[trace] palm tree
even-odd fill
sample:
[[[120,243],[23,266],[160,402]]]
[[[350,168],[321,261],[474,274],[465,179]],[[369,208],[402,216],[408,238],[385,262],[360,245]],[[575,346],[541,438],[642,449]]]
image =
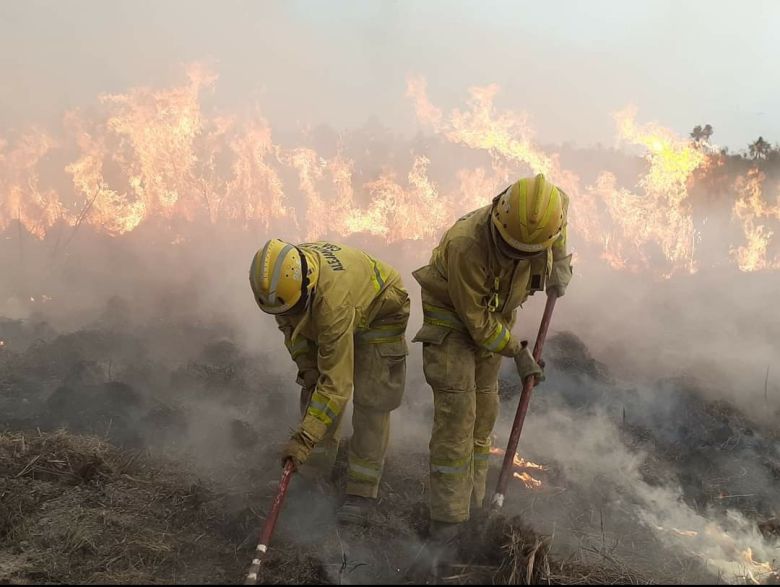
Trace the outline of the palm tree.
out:
[[[704,126],[698,125],[694,127],[690,134],[691,139],[694,146],[699,147],[703,146],[705,144],[709,144],[709,140],[714,131],[712,126],[709,123]]]
[[[770,143],[764,140],[762,136],[759,136],[757,140],[749,145],[749,153],[752,159],[756,160],[758,159],[765,160],[769,154],[771,152],[772,148]]]
[[[692,138],[693,143],[697,145],[700,144],[704,136],[703,129],[701,125],[696,125],[693,129],[690,134],[691,140]]]

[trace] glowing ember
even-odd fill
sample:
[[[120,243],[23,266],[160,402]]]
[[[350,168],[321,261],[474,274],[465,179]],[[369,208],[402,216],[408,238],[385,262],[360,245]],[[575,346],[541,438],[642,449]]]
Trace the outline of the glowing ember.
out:
[[[513,460],[513,466],[518,469],[529,469],[543,471],[547,470],[545,466],[524,459],[517,454],[515,454]],[[513,476],[521,480],[525,487],[531,489],[537,488],[541,486],[542,482],[538,480],[525,471],[521,472],[514,472]],[[505,450],[498,447],[491,447],[490,452],[491,455],[503,456],[505,454]]]
[[[534,489],[540,487],[543,483],[541,481],[536,479],[529,474],[525,472],[519,473],[514,471],[513,476],[521,481],[526,488],[530,489]]]
[[[758,562],[753,559],[752,549],[748,546],[741,554],[742,559],[746,567],[746,577],[754,584],[759,585],[771,577],[775,579],[778,575],[777,571],[769,563],[763,562]]]
[[[521,468],[540,470],[542,471],[547,470],[545,466],[526,460],[519,456],[520,455],[515,454],[513,461],[514,466]]]

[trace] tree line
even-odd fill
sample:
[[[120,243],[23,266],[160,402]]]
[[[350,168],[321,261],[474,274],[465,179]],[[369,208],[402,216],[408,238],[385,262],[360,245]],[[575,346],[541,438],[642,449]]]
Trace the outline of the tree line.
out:
[[[760,135],[756,140],[748,145],[746,151],[742,154],[732,154],[732,156],[742,156],[757,161],[780,160],[780,145],[777,144],[773,145]],[[710,140],[714,132],[712,125],[707,124],[703,125],[696,125],[690,133],[691,142],[696,148],[705,149],[713,149]],[[724,147],[720,149],[721,154],[728,155],[728,148]]]

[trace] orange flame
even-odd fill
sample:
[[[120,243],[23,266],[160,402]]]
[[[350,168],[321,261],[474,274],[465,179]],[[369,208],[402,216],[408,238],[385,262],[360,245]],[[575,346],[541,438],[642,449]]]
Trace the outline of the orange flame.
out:
[[[514,471],[513,476],[521,481],[526,488],[530,489],[534,489],[538,488],[542,485],[541,481],[536,479],[529,474],[525,472],[519,473]]]
[[[742,271],[753,271],[780,268],[780,257],[776,257],[772,260],[767,259],[767,249],[774,233],[762,223],[762,219],[773,218],[780,220],[780,197],[778,197],[776,206],[772,206],[765,202],[762,196],[762,186],[766,176],[757,170],[751,170],[746,176],[738,178],[735,185],[738,195],[733,207],[733,215],[740,223],[747,242],[743,246],[732,247],[731,254]]]
[[[748,546],[741,554],[742,559],[746,567],[746,578],[750,580],[753,584],[760,585],[764,581],[770,578],[778,578],[777,570],[767,562],[758,562],[753,559],[752,549]]]
[[[543,471],[548,470],[545,466],[526,460],[515,453],[513,460],[513,467],[520,469],[527,469]],[[521,481],[526,488],[533,489],[540,487],[543,483],[525,471],[521,472],[514,471],[513,476]],[[505,450],[498,447],[491,447],[490,452],[491,455],[502,456],[505,454]]]
[[[41,161],[56,145],[55,140],[40,130],[33,130],[21,135],[14,148],[9,148],[8,142],[0,139],[0,192],[3,196],[0,200],[0,230],[6,229],[12,219],[18,219],[29,232],[40,239],[44,237],[48,229],[63,213],[63,206],[54,190],[41,188],[37,170]]]
[[[366,233],[394,242],[410,238],[433,243],[449,224],[466,211],[487,203],[498,190],[528,171],[545,173],[571,196],[570,233],[576,241],[594,247],[613,268],[636,271],[649,269],[663,275],[697,269],[696,249],[699,237],[687,192],[693,174],[715,159],[660,125],[636,123],[636,110],[630,107],[614,115],[621,140],[642,150],[648,166],[634,189],[620,186],[615,175],[604,170],[591,185],[582,187],[578,176],[562,167],[559,155],[538,147],[527,114],[496,109],[497,85],[470,88],[465,107],[445,111],[430,101],[424,78],[410,77],[406,89],[419,120],[449,142],[488,154],[489,165],[455,170],[452,184],[438,185],[430,179],[429,169],[435,166],[428,156],[414,152],[409,170],[383,169],[373,176],[362,179],[364,171],[341,152],[327,158],[307,146],[284,147],[275,143],[270,124],[262,116],[241,117],[205,111],[202,96],[216,88],[217,74],[204,64],[187,66],[185,83],[164,89],[139,87],[122,94],[100,95],[94,115],[77,110],[64,116],[65,135],[58,140],[36,128],[0,142],[0,231],[16,220],[31,234],[43,239],[54,224],[88,225],[113,236],[131,232],[149,220],[170,224],[205,220],[253,230],[281,230],[286,238],[308,239]],[[746,241],[730,250],[731,259],[742,271],[780,269],[780,257],[771,258],[769,249],[774,233],[766,222],[780,219],[780,203],[773,205],[761,198],[762,175],[754,171],[734,184],[738,195],[732,211]],[[64,159],[68,162],[53,172],[50,161]],[[70,190],[57,183],[63,176],[71,181]]]
[[[624,141],[645,148],[649,168],[638,184],[642,193],[636,194],[618,186],[614,175],[607,172],[601,174],[594,185],[583,191],[575,174],[561,169],[558,154],[547,154],[534,144],[526,115],[496,111],[492,103],[499,87],[495,85],[469,89],[468,111],[454,110],[447,115],[429,102],[425,80],[414,76],[407,81],[407,95],[414,100],[418,119],[452,142],[488,152],[492,158],[498,181],[517,176],[516,165],[525,166],[535,173],[546,173],[572,196],[572,227],[580,236],[603,247],[602,257],[614,268],[638,270],[652,265],[648,248],[657,247],[669,265],[666,275],[680,269],[695,271],[694,250],[697,237],[687,197],[687,184],[693,172],[707,162],[705,155],[668,130],[654,124],[639,125],[635,122],[636,112],[632,107],[615,114],[620,136]]]
[[[637,269],[648,265],[647,245],[655,244],[669,263],[671,272],[678,268],[695,272],[694,250],[697,236],[688,199],[687,185],[692,173],[707,161],[703,154],[669,131],[652,123],[640,126],[635,121],[636,109],[629,108],[615,114],[621,139],[631,144],[643,146],[646,150],[645,157],[650,167],[639,183],[643,193],[639,196],[617,186],[614,175],[606,173],[601,175],[596,186],[596,192],[605,206],[612,225],[605,243],[605,257],[614,267],[625,267],[629,264]]]

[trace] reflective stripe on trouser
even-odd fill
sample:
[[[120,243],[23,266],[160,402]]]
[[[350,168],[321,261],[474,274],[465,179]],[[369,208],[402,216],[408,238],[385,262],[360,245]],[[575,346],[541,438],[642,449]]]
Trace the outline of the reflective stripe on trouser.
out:
[[[353,434],[350,440],[346,494],[373,498],[377,496],[389,437],[390,413],[400,405],[404,389],[405,375],[406,345],[402,337],[398,342],[377,344],[371,343],[355,344],[355,386],[353,408]]]
[[[440,345],[424,344],[423,355],[425,376],[434,393],[434,422],[430,445],[430,482],[431,490],[430,505],[431,519],[446,522],[462,522],[469,518],[471,501],[480,506],[484,498],[488,461],[484,457],[489,454],[491,435],[498,411],[497,380],[501,356],[488,354],[476,347],[467,336],[453,331]]]
[[[364,407],[356,403],[353,412],[353,434],[349,444],[346,494],[373,498],[377,497],[389,435],[389,411],[379,411]]]

